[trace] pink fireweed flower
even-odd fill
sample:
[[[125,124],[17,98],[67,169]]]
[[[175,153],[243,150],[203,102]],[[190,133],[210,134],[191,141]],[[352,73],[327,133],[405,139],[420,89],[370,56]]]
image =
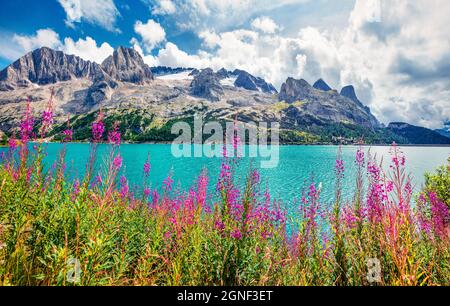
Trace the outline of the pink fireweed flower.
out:
[[[242,238],[242,234],[240,230],[238,229],[234,229],[230,234],[231,237],[237,240],[243,239]]]
[[[53,122],[53,111],[51,110],[45,110],[44,112],[43,110],[42,120],[44,125],[51,125]]]
[[[358,148],[356,155],[356,162],[358,166],[362,167],[364,164],[364,152],[362,148]]]
[[[34,124],[34,120],[32,114],[30,102],[30,99],[28,99],[26,112],[25,113],[24,118],[21,123],[20,126],[21,139],[23,143],[27,142],[30,138],[32,134]]]
[[[149,188],[144,188],[143,193],[144,191],[144,195],[147,199],[149,197],[151,193],[151,189]]]
[[[390,152],[392,156],[391,158],[392,164],[390,167],[392,168],[396,167],[396,168],[405,166],[406,160],[405,156],[401,150],[400,152],[400,150],[395,142],[391,145]]]
[[[214,224],[214,228],[217,230],[221,232],[222,231],[225,229],[225,225],[222,221],[218,220],[216,220]]]
[[[450,217],[449,213],[448,208],[444,203],[444,202],[440,200],[435,192],[430,192],[428,196],[430,201],[431,211],[431,223],[434,231],[436,235],[442,238],[446,237],[449,233],[449,228],[448,226],[450,221]]]
[[[8,141],[8,145],[11,150],[15,150],[18,146],[18,141],[14,138],[10,138]]]
[[[78,180],[75,180],[73,183],[73,189],[72,200],[74,200],[79,193],[80,191],[80,184]]]
[[[195,194],[198,205],[202,207],[205,205],[207,193],[208,179],[207,175],[204,173],[203,173],[199,176],[197,186],[197,191]]]
[[[54,117],[53,110],[53,91],[52,89],[51,95],[46,108],[43,112],[42,115],[42,123],[41,136],[44,137],[47,131],[53,123],[53,115]]]
[[[120,195],[123,199],[124,198],[128,195],[129,191],[128,183],[126,178],[125,176],[121,176],[120,181]]]
[[[102,174],[99,174],[95,176],[94,181],[92,185],[92,187],[99,186],[103,183],[103,179],[101,175]]]
[[[120,155],[116,155],[118,156],[114,157],[113,164],[114,168],[118,170],[119,169],[122,167],[122,162],[123,160],[121,156]]]
[[[121,135],[117,123],[115,123],[113,127],[113,130],[108,133],[108,141],[109,143],[114,145],[119,146],[121,142]]]
[[[345,168],[344,167],[344,163],[342,159],[336,159],[335,166],[335,171],[337,176],[339,177],[343,177],[344,175]]]
[[[258,184],[260,181],[260,174],[258,170],[254,170],[252,174],[252,183],[254,184]]]
[[[103,115],[102,111],[100,111],[96,120],[92,125],[92,129],[93,141],[96,142],[100,142],[103,137],[103,134],[105,130],[105,127],[103,121]]]
[[[144,166],[144,172],[147,176],[150,172],[151,166],[149,163],[145,163]]]
[[[152,195],[152,204],[155,208],[158,204],[159,200],[159,194],[157,190],[155,190],[157,189],[153,190]]]
[[[163,185],[163,189],[166,191],[171,191],[172,189],[172,185],[173,181],[170,175],[165,179],[164,178]]]
[[[163,236],[166,241],[171,239],[172,235],[173,234],[169,231],[166,231]]]
[[[150,154],[148,154],[146,162],[144,164],[143,168],[144,176],[149,176],[151,168],[150,159]]]
[[[312,182],[309,188],[309,190],[308,195],[310,199],[316,198],[317,191],[315,186],[314,182]]]
[[[62,132],[62,133],[64,136],[63,142],[71,142],[73,138],[73,131],[71,129],[67,129]]]
[[[389,193],[393,191],[394,187],[394,185],[392,181],[388,181],[386,185],[386,192]]]

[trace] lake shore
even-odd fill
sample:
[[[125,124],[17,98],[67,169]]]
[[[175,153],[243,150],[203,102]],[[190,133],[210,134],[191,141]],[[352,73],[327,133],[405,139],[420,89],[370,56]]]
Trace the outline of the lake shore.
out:
[[[306,146],[304,147],[313,146],[339,146],[339,144],[330,143],[315,143],[311,144],[297,143],[280,143],[279,146]],[[141,144],[148,145],[159,145],[157,144],[163,145],[172,144],[172,141],[160,141],[140,142],[136,142],[122,141],[121,143],[125,145]],[[450,148],[450,144],[398,144],[398,146],[405,147],[446,147]],[[360,144],[364,147],[388,147],[393,144]],[[74,141],[68,143],[74,144],[78,143],[83,144],[89,144],[89,141]],[[356,147],[360,145],[356,144],[340,144],[341,146],[352,147]],[[63,144],[65,142],[55,141],[46,141],[45,143]],[[8,144],[0,144],[0,148],[4,147],[8,147]],[[34,143],[44,143],[41,141],[37,141]],[[106,144],[105,142],[100,144]]]

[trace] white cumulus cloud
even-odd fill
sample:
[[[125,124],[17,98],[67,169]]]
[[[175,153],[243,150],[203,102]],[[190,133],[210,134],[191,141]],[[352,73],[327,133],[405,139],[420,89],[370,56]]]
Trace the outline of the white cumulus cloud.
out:
[[[84,21],[89,23],[98,25],[110,31],[119,31],[115,27],[116,18],[120,15],[118,10],[113,0],[57,0],[63,8],[66,14],[66,24],[71,27],[74,27],[74,24]]]
[[[57,33],[51,29],[41,29],[37,30],[35,35],[23,35],[13,34],[12,41],[16,43],[21,47],[24,52],[28,52],[40,47],[47,46],[45,47],[56,48],[60,47],[61,43],[59,37]]]
[[[151,19],[144,23],[138,20],[134,25],[134,29],[136,33],[140,36],[145,49],[149,52],[153,49],[159,44],[165,41],[166,37],[165,31],[160,24]]]
[[[51,29],[38,29],[35,34],[29,35],[14,34],[10,35],[0,35],[0,49],[11,50],[10,52],[4,52],[0,51],[0,55],[12,61],[17,59],[27,53],[41,47],[48,47],[53,49],[62,51],[68,54],[72,54],[80,57],[84,59],[100,63],[107,57],[112,54],[114,50],[111,45],[105,42],[99,45],[97,43],[94,39],[88,36],[84,39],[80,38],[76,41],[69,37],[64,38],[62,42],[57,32]]]
[[[156,15],[161,15],[172,14],[176,12],[176,7],[174,3],[170,0],[157,0],[155,5],[153,9],[152,8],[152,13]]]
[[[265,33],[272,34],[276,32],[279,28],[279,27],[275,22],[274,20],[268,17],[264,16],[263,17],[259,17],[253,20],[251,24],[251,25],[254,29],[259,30]]]
[[[95,40],[88,36],[85,40],[81,38],[75,41],[71,38],[65,38],[62,50],[63,51],[68,54],[73,54],[78,56],[84,59],[99,63],[102,63],[108,56],[112,55],[114,50],[109,44],[105,42],[98,46]]]

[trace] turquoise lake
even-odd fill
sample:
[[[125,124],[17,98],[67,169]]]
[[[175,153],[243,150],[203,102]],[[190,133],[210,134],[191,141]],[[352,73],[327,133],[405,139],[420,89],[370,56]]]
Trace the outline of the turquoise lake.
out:
[[[301,196],[302,188],[308,185],[312,176],[317,183],[321,182],[323,187],[321,199],[325,204],[331,202],[333,198],[335,177],[334,172],[335,161],[338,150],[338,146],[279,146],[279,162],[277,167],[270,169],[260,169],[262,185],[262,189],[268,188],[273,198],[280,200],[288,207],[294,204]],[[159,187],[170,172],[174,181],[174,186],[186,191],[194,182],[203,169],[207,170],[209,177],[210,190],[214,191],[221,165],[221,158],[195,157],[187,157],[177,158],[172,155],[170,144],[122,144],[120,148],[124,166],[122,170],[132,185],[141,185],[143,165],[149,152],[151,157],[151,180],[153,189]],[[401,147],[407,158],[406,166],[408,171],[412,174],[415,190],[419,190],[424,181],[423,174],[428,171],[432,171],[437,167],[445,164],[450,153],[450,147]],[[72,177],[79,176],[83,174],[88,158],[90,144],[74,143],[68,144],[67,153],[68,174]],[[357,147],[353,146],[343,146],[342,155],[346,167],[344,185],[345,193],[349,198],[355,182],[355,165],[354,160]],[[255,158],[241,157],[237,168],[236,179],[242,183],[251,163],[259,169],[261,158]],[[364,147],[366,153],[370,150],[371,154],[384,159],[384,166],[390,162],[389,147],[374,146],[376,147]],[[49,166],[55,159],[58,153],[62,148],[63,144],[49,143],[47,149],[46,161]],[[103,158],[107,157],[108,145],[99,145],[99,155]],[[0,152],[7,150],[0,147]]]

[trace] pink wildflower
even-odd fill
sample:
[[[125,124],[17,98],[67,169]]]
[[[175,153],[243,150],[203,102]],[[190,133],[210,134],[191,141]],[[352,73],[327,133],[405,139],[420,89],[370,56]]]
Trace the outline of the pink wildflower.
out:
[[[114,145],[119,146],[121,142],[121,135],[118,126],[117,122],[116,124],[114,124],[113,130],[108,133],[108,142]]]
[[[166,191],[171,191],[172,189],[172,185],[173,181],[170,175],[163,181],[163,189]]]
[[[103,134],[105,130],[105,127],[103,121],[103,113],[100,111],[98,116],[96,120],[92,125],[92,129],[93,141],[96,142],[100,142],[103,137]]]
[[[119,155],[118,155],[114,158],[113,163],[113,165],[117,170],[121,168],[122,166],[122,157]]]
[[[235,229],[231,232],[230,236],[235,239],[238,240],[242,239],[242,234],[240,230],[239,229]]]
[[[362,148],[358,148],[356,155],[356,162],[358,166],[363,166],[364,164],[364,152]]]
[[[10,138],[8,141],[9,148],[12,150],[15,150],[18,146],[18,141],[14,138]]]

